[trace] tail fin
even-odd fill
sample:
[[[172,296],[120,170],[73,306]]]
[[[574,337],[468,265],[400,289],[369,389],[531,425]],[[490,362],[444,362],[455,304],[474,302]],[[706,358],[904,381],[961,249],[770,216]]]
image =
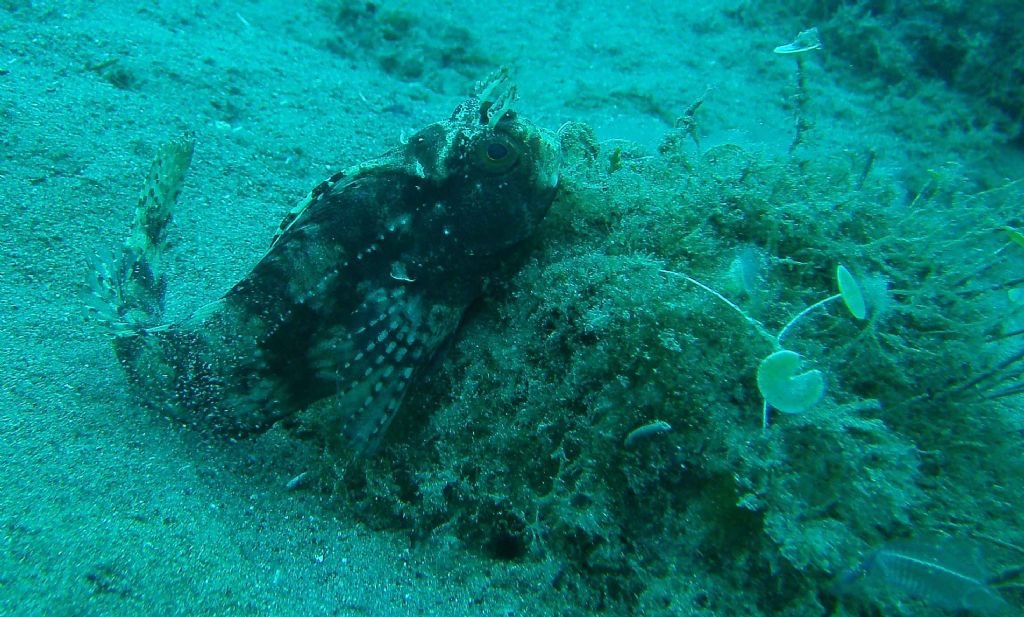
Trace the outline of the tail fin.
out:
[[[132,336],[141,330],[158,324],[162,318],[166,285],[163,263],[163,255],[167,245],[166,230],[192,158],[195,141],[190,133],[169,142],[160,148],[152,164],[139,198],[131,231],[119,255],[98,256],[94,263],[94,271],[89,280],[91,294],[87,294],[86,301],[98,320],[109,324],[115,336]]]

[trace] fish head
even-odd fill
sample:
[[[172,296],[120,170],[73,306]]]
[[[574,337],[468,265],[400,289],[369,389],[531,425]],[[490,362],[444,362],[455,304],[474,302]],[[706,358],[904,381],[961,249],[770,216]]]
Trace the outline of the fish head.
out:
[[[430,125],[413,135],[406,144],[406,159],[431,186],[430,194],[438,196],[436,200],[424,204],[425,211],[419,214],[419,223],[452,253],[464,256],[500,256],[534,235],[549,209],[558,189],[561,152],[556,136],[519,117],[511,107],[515,87],[507,87],[500,96],[493,89],[473,96],[457,107],[450,120]]]

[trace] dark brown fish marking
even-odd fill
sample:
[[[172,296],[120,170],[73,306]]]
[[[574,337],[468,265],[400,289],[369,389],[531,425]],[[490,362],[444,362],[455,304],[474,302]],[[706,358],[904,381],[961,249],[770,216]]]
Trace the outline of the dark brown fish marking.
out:
[[[385,155],[334,175],[314,189],[285,217],[267,252],[250,273],[223,296],[178,323],[160,325],[165,282],[160,263],[167,223],[191,157],[192,139],[177,140],[160,151],[139,204],[132,234],[118,259],[99,264],[93,285],[92,308],[114,328],[116,353],[146,402],[168,415],[197,427],[232,434],[255,433],[318,401],[329,399],[356,454],[375,448],[396,413],[411,382],[458,325],[467,306],[480,294],[486,281],[513,263],[548,211],[558,184],[559,150],[553,137],[518,117],[511,107],[516,92],[503,70],[486,83],[445,121],[430,125]]]

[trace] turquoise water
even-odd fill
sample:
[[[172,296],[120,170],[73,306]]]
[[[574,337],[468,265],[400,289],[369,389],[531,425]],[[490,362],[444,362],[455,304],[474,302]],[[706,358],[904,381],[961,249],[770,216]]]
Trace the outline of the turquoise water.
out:
[[[497,3],[233,2],[7,2],[0,3],[0,216],[3,224],[0,442],[0,615],[879,615],[1018,614],[1023,560],[1021,350],[1024,249],[1021,60],[1024,13],[1014,2],[817,3]],[[324,179],[404,145],[413,132],[443,120],[501,65],[519,88],[514,113],[547,130],[561,157],[559,193],[520,257],[485,275],[489,282],[461,315],[460,326],[418,365],[406,399],[378,449],[358,457],[339,426],[351,412],[327,397],[255,436],[222,435],[166,418],[128,378],[111,347],[111,330],[88,311],[91,262],[122,250],[152,161],[167,141],[194,133],[195,151],[167,234],[165,322],[178,323],[246,277],[263,256],[286,213]],[[415,279],[413,263],[393,270],[391,280]],[[774,52],[795,41],[800,54]]]

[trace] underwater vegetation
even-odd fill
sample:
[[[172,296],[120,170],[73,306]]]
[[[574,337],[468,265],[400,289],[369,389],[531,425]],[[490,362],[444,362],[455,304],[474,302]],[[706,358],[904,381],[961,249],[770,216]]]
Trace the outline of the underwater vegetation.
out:
[[[1016,297],[1024,251],[1011,231],[1020,228],[1024,185],[1013,181],[989,190],[976,187],[953,166],[930,170],[927,184],[909,189],[893,177],[865,171],[865,160],[847,154],[799,159],[727,144],[701,150],[683,127],[669,130],[656,154],[631,145],[600,145],[585,125],[564,126],[562,189],[525,267],[471,309],[442,364],[397,418],[379,456],[355,466],[338,463],[339,444],[316,408],[291,425],[295,434],[324,442],[319,487],[373,528],[402,529],[440,552],[466,550],[531,569],[529,589],[560,614],[824,615],[941,614],[942,608],[919,594],[836,590],[835,581],[859,565],[873,573],[894,556],[878,550],[894,541],[936,534],[1021,544],[1021,413],[1024,320]],[[776,414],[764,424],[765,387],[758,384],[758,367],[779,350],[782,332],[786,347],[821,384],[797,413]],[[730,302],[664,271],[683,273]],[[1022,602],[1010,588],[999,597],[1012,607]],[[773,335],[759,337],[752,320]]]
[[[858,72],[908,95],[921,92],[923,83],[935,79],[973,99],[980,109],[972,129],[994,131],[1020,143],[1024,136],[1024,55],[1018,52],[1024,45],[1024,13],[1016,0],[925,0],[913,2],[886,0],[817,0],[809,1],[776,0],[772,2],[750,2],[740,11],[747,22],[766,24],[781,19],[798,18],[818,25],[831,53],[841,62],[848,63]],[[936,124],[950,119],[935,117]]]

